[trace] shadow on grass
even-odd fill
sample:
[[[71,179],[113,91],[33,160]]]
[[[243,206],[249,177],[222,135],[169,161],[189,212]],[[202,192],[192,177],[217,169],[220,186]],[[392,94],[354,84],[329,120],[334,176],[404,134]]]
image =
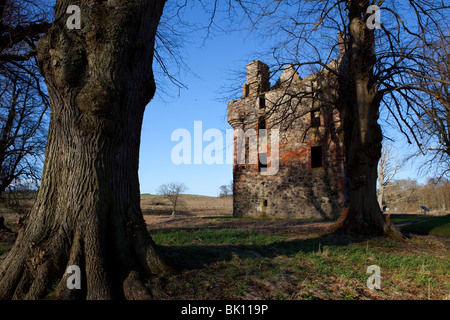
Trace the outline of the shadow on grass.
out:
[[[201,217],[201,220],[210,221],[204,224],[190,224],[187,222],[162,229],[158,226],[152,225],[148,226],[147,230],[152,234],[160,232],[167,234],[181,231],[194,232],[206,230],[206,229],[218,231],[227,230],[253,231],[269,235],[278,234],[284,234],[293,233],[297,235],[302,234],[304,235],[324,233],[326,226],[330,224],[334,220],[327,220],[283,219],[276,220],[272,219],[240,218],[219,216],[215,217]]]
[[[323,247],[341,246],[345,246],[349,244],[367,241],[374,237],[360,237],[331,233],[318,236],[313,238],[278,241],[265,245],[227,245],[197,245],[175,246],[162,246],[164,254],[171,264],[180,272],[187,270],[198,269],[210,264],[217,262],[230,261],[235,255],[241,259],[274,258],[280,256],[291,256],[301,252],[304,253],[319,252]]]

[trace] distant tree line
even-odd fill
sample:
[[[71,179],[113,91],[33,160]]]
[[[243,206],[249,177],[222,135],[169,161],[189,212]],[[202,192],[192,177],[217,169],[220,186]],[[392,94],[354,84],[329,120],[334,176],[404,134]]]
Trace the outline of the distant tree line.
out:
[[[385,204],[389,212],[396,212],[419,211],[421,210],[420,206],[425,206],[432,211],[446,212],[450,211],[450,181],[446,179],[438,179],[430,178],[425,185],[418,184],[417,181],[409,179],[400,180],[396,180],[392,182],[385,187]]]

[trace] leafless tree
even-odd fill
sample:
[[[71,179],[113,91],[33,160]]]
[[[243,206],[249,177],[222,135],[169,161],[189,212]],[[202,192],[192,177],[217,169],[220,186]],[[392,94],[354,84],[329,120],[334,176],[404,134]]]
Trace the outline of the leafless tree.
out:
[[[390,188],[386,189],[384,195],[385,200],[388,207],[390,211],[404,211],[419,210],[420,206],[425,203],[419,203],[417,193],[420,187],[416,180],[406,179],[400,179],[391,181]]]
[[[51,114],[41,183],[34,205],[23,224],[15,243],[0,266],[0,299],[42,299],[49,288],[53,287],[55,299],[150,299],[151,295],[144,283],[152,275],[171,270],[147,231],[140,207],[138,169],[141,128],[145,107],[154,96],[156,88],[153,72],[154,53],[156,33],[166,0],[101,1],[91,0],[56,0],[53,22],[36,44],[40,72],[45,78],[48,90]],[[81,290],[71,290],[65,285],[70,274],[65,271],[70,264],[79,266],[83,281]],[[67,28],[67,10],[70,5],[78,5],[82,14],[80,30]]]
[[[40,96],[29,82],[18,81],[14,79],[3,78],[2,87],[2,94],[0,100],[0,196],[12,184],[20,184],[22,180],[28,183],[32,181],[37,184],[40,178],[41,168],[46,141],[45,118],[47,107],[42,101]]]
[[[229,185],[222,185],[222,187],[221,185],[219,189],[220,191],[219,196],[222,197],[226,197],[232,195],[232,187]]]
[[[0,196],[12,182],[19,183],[20,179],[32,180],[37,181],[40,175],[40,168],[37,164],[42,161],[45,144],[44,116],[48,108],[48,98],[42,87],[43,80],[38,71],[36,56],[36,43],[40,36],[45,33],[49,26],[50,7],[35,0],[2,0],[0,4],[0,109],[0,181]]]
[[[419,211],[421,210],[420,206],[424,205],[431,210],[436,212],[447,213],[450,209],[450,182],[445,178],[435,177],[437,178],[430,178],[426,184],[422,185],[413,180],[407,179],[391,181],[390,187],[386,189],[385,196],[387,205],[390,211],[402,212],[415,211]]]
[[[4,65],[8,63],[21,67],[19,62],[28,61],[32,57],[36,57],[37,53],[36,48],[36,42],[40,37],[44,33],[48,30],[50,24],[49,20],[52,15],[49,3],[36,0],[0,0],[0,67],[2,71],[8,68]]]
[[[395,176],[402,167],[402,165],[398,159],[398,154],[396,153],[392,144],[388,143],[383,145],[380,159],[378,165],[378,201],[381,209],[384,207],[384,192],[389,183],[393,181]]]
[[[186,20],[182,13],[183,8],[187,6],[187,2],[179,0],[167,1],[165,5],[164,12],[159,24],[155,40],[155,59],[154,70],[157,89],[156,93],[162,100],[174,96],[173,92],[178,92],[179,96],[181,89],[188,89],[188,84],[182,80],[182,74],[187,73],[193,73],[189,66],[185,61],[187,54],[185,51],[185,43],[188,42],[195,28],[194,22]]]
[[[378,203],[376,191],[378,161],[381,155],[382,130],[378,122],[381,107],[386,107],[394,119],[401,131],[413,136],[411,140],[416,138],[405,121],[412,111],[408,109],[416,98],[417,86],[412,85],[410,75],[418,72],[427,59],[423,52],[423,43],[429,41],[428,35],[441,32],[448,22],[449,8],[443,1],[432,0],[385,1],[381,0],[289,1],[266,0],[266,1],[227,2],[230,12],[238,12],[250,21],[249,30],[258,33],[267,41],[272,41],[271,66],[275,76],[289,64],[296,71],[283,82],[290,83],[314,73],[309,86],[301,93],[274,105],[278,112],[283,116],[294,114],[295,106],[307,102],[311,107],[296,115],[301,116],[324,106],[336,108],[340,114],[340,138],[344,144],[350,190],[349,207],[344,210],[336,226],[337,231],[349,232],[399,235],[398,231],[382,215]],[[376,12],[381,12],[381,25],[374,25]],[[285,97],[291,95],[287,88]]]
[[[188,188],[182,183],[178,183],[173,182],[165,184],[164,184],[159,187],[157,193],[165,197],[172,205],[172,215],[174,216],[178,207],[180,203],[180,195],[185,192]]]
[[[431,39],[427,41],[422,41],[422,46],[423,54],[426,58],[425,62],[416,70],[410,74],[411,78],[411,85],[417,87],[417,91],[415,95],[414,99],[410,99],[409,110],[416,116],[405,119],[412,133],[416,136],[419,152],[416,156],[424,155],[428,156],[424,168],[435,173],[441,178],[450,177],[450,29],[446,29],[447,33],[443,33],[429,36]]]
[[[43,85],[43,79],[38,71],[36,56],[36,43],[39,38],[49,27],[50,7],[36,0],[2,0],[0,4],[0,197],[7,189],[9,197],[1,197],[2,204],[18,212],[24,212],[15,200],[14,192],[33,183],[36,188],[39,183],[45,149],[48,103],[48,98]]]

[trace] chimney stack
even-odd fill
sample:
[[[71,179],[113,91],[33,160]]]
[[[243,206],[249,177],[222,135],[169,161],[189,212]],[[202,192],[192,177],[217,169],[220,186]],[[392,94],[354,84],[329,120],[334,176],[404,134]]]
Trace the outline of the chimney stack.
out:
[[[247,64],[247,84],[244,85],[243,94],[244,98],[248,96],[255,95],[270,90],[270,84],[269,80],[270,76],[269,67],[261,61],[257,60]]]

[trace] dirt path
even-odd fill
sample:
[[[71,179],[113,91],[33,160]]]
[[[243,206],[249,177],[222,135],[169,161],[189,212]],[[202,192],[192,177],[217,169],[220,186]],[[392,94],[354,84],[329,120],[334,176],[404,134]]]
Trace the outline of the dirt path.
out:
[[[394,223],[395,226],[400,227],[407,225],[413,224],[421,222],[422,222],[426,219],[419,219],[417,220],[411,220],[405,221]]]

